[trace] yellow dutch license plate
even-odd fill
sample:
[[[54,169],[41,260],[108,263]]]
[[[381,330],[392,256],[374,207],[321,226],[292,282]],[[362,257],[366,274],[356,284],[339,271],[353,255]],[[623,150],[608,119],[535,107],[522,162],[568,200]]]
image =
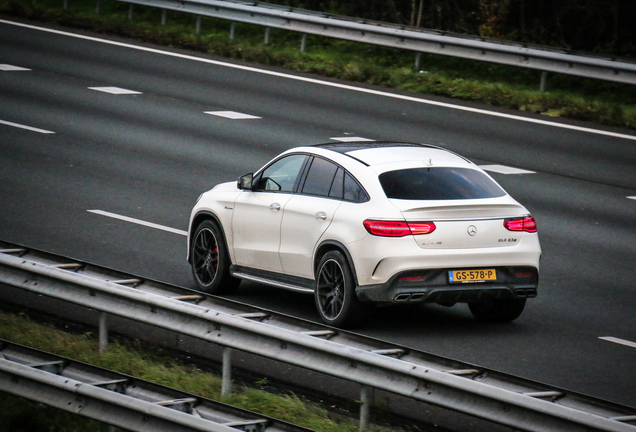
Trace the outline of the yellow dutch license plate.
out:
[[[496,269],[477,269],[475,270],[455,270],[449,271],[449,283],[464,283],[479,282],[496,281]]]

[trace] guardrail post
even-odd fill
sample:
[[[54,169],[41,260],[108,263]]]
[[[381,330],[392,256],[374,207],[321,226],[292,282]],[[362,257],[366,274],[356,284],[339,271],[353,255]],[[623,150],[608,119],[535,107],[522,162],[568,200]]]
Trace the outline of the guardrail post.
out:
[[[423,53],[419,52],[416,54],[415,61],[415,70],[418,71],[419,71],[421,64],[421,60],[422,54]]]
[[[221,396],[226,397],[231,395],[232,388],[231,365],[231,359],[232,349],[228,347],[224,347],[222,351],[222,387]]]
[[[230,36],[229,36],[231,40],[233,40],[235,39],[236,29],[236,22],[231,22],[230,31]]]
[[[96,3],[96,7],[95,11],[96,15],[100,15],[101,9],[101,0],[97,0]]]
[[[546,85],[547,81],[547,73],[546,71],[542,71],[541,73],[540,86],[540,92],[545,92]]]
[[[131,21],[132,21],[133,17],[133,8],[134,4],[132,2],[129,7],[128,16],[128,20]]]
[[[107,321],[108,315],[106,312],[99,312],[99,352],[102,353],[108,350],[108,325]]]
[[[270,35],[271,29],[270,27],[266,27],[265,32],[264,44],[267,45],[269,45],[270,41]]]
[[[197,15],[196,22],[196,28],[195,32],[197,36],[199,36],[201,31],[201,16],[199,15]]]
[[[167,10],[165,9],[162,10],[161,21],[161,25],[164,26],[165,26],[167,19]]]
[[[371,386],[363,385],[361,389],[361,394],[360,398],[361,402],[360,411],[360,419],[359,430],[362,432],[367,430],[370,422],[370,409],[373,402],[374,394],[374,390]]]
[[[306,44],[307,34],[303,33],[305,34],[302,34],[301,41],[300,51],[303,52],[305,52],[306,48]]]

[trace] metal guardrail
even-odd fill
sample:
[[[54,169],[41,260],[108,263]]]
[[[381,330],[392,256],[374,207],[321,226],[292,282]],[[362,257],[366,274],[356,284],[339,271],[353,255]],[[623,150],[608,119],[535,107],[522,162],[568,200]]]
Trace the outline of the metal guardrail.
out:
[[[636,410],[519,378],[457,362],[320,325],[256,310],[245,311],[245,306],[214,297],[196,294],[184,288],[148,281],[55,256],[0,243],[0,283],[80,305],[110,314],[170,330],[231,349],[239,350],[326,374],[360,384],[363,390],[361,411],[368,410],[367,399],[369,386],[525,431],[561,431],[590,430],[636,432]],[[224,363],[224,371],[231,369]],[[364,428],[364,415],[360,427]]]
[[[116,0],[122,2],[153,7],[263,26],[308,34],[318,35],[364,43],[410,50],[419,53],[430,53],[533,69],[544,72],[553,72],[628,84],[636,84],[636,63],[621,61],[606,57],[576,55],[557,49],[490,40],[474,37],[455,35],[414,27],[406,27],[383,22],[369,21],[280,6],[261,2],[237,0]],[[303,36],[302,48],[306,41]]]
[[[175,432],[234,432],[238,431],[253,432],[310,432],[310,430],[207,399],[171,389],[128,376],[0,340],[0,389],[8,393],[29,399],[130,431]]]

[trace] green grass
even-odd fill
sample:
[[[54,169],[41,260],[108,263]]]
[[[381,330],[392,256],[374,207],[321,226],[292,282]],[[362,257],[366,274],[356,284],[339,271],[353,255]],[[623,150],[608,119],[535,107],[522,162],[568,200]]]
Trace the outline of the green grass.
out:
[[[358,430],[357,422],[350,417],[338,414],[302,397],[288,391],[278,390],[264,379],[255,383],[235,383],[233,394],[226,398],[221,398],[221,378],[213,371],[202,369],[198,366],[178,359],[173,353],[156,346],[148,346],[142,342],[123,339],[111,341],[107,352],[99,353],[98,342],[92,333],[81,334],[61,330],[52,325],[35,322],[26,315],[0,312],[0,338],[8,341],[107,369],[206,398],[218,401],[321,432],[353,432]],[[97,432],[106,431],[106,425],[31,401],[0,392],[0,432],[36,431],[41,432]],[[369,431],[382,432],[402,430],[398,428],[373,425]]]
[[[194,15],[168,11],[166,25],[161,25],[161,11],[155,8],[135,6],[132,20],[128,19],[129,5],[111,0],[103,0],[100,4],[100,13],[96,14],[96,0],[68,0],[68,9],[62,9],[63,0],[0,0],[0,13],[135,39],[167,46],[195,50],[223,57],[290,69],[296,71],[427,95],[436,95],[500,107],[621,127],[636,128],[636,86],[620,84],[556,74],[548,74],[548,91],[541,93],[539,89],[540,75],[538,71],[426,54],[422,54],[419,69],[414,69],[415,53],[406,51],[308,35],[306,52],[300,52],[300,34],[272,28],[269,45],[264,45],[264,28],[252,25],[236,23],[236,38],[230,40],[230,22],[205,17],[201,19],[201,33],[196,35]]]

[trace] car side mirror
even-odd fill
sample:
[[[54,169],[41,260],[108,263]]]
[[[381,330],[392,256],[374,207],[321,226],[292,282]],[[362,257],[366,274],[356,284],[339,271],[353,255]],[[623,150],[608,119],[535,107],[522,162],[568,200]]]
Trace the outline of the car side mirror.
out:
[[[253,174],[254,173],[249,173],[239,177],[237,184],[238,189],[243,190],[252,190]]]

